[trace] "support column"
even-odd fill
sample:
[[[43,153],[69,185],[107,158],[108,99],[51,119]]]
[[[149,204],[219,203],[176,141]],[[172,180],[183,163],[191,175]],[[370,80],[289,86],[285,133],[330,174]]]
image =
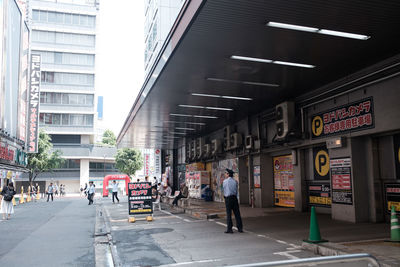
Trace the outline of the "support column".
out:
[[[261,203],[262,207],[272,207],[274,204],[274,193],[273,188],[274,184],[273,177],[273,166],[272,157],[269,155],[264,154],[260,154],[260,166],[261,179],[260,177],[261,183]]]
[[[86,182],[88,185],[89,181],[89,160],[87,159],[81,159],[80,162],[80,185],[84,185]]]

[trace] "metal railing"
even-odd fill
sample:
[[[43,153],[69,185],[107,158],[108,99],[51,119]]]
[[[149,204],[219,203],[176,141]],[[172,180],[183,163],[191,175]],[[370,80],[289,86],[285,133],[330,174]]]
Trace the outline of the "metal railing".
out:
[[[378,267],[381,265],[378,262],[374,257],[369,254],[365,253],[361,253],[359,254],[353,254],[333,256],[320,257],[306,258],[301,259],[287,260],[268,262],[264,262],[248,264],[234,265],[228,267],[249,267],[282,266],[325,266],[338,266],[343,267],[352,266]]]

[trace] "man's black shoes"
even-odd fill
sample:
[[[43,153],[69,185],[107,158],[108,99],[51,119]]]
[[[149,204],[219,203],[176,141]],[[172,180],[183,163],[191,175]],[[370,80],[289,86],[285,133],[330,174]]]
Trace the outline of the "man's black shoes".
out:
[[[243,230],[241,229],[238,230],[239,233],[243,233]]]
[[[232,230],[228,230],[223,233],[231,233],[232,235],[233,231]]]

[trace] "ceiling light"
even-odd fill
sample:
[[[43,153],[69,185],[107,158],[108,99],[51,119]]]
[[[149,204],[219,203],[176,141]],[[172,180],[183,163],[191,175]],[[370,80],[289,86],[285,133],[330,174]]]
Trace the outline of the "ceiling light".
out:
[[[179,114],[171,113],[170,116],[174,116],[187,117],[193,117],[193,115],[185,114]]]
[[[207,116],[195,115],[183,114],[179,114],[171,113],[170,116],[173,116],[188,117],[201,118],[216,119],[219,117],[211,116]]]
[[[297,25],[281,23],[273,22],[268,22],[266,25],[268,26],[281,28],[295,30],[324,34],[329,35],[342,37],[355,39],[362,40],[366,40],[370,38],[370,36],[364,35],[345,32],[336,31],[324,29],[315,28]]]
[[[190,130],[195,131],[195,129],[193,128],[179,127],[175,127],[175,129],[180,130]]]
[[[201,106],[185,105],[178,105],[179,107],[192,108],[202,109],[217,110],[229,111],[233,111],[233,109],[229,108],[213,107]]]
[[[206,123],[194,122],[185,122],[181,121],[183,122],[177,121],[162,121],[165,123],[179,123],[183,124],[196,125],[206,125]]]
[[[227,79],[213,78],[206,78],[206,80],[211,81],[221,82],[236,83],[241,84],[254,85],[270,87],[279,87],[279,85],[275,84],[264,83],[258,82],[245,81],[231,80]]]
[[[186,135],[186,133],[184,132],[175,132],[171,131],[173,132],[169,132],[169,134],[177,134]]]
[[[297,63],[281,61],[277,61],[273,60],[256,58],[249,57],[245,57],[233,55],[233,56],[230,57],[233,59],[242,60],[259,62],[275,64],[284,65],[294,66],[299,67],[310,68],[314,68],[315,66],[313,65]]]
[[[212,119],[216,119],[219,117],[213,116],[205,116],[197,115],[193,115],[193,117],[198,118],[203,118]]]
[[[205,97],[222,98],[228,99],[245,100],[253,100],[252,98],[240,97],[234,96],[230,96],[214,95],[206,94],[196,93],[192,93],[193,96],[201,96]]]

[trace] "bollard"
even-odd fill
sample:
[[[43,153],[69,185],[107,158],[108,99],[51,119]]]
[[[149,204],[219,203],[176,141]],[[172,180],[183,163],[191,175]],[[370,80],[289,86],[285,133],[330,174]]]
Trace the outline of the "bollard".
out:
[[[28,186],[27,198],[26,202],[31,202],[31,195],[30,197],[31,191],[31,186]]]
[[[14,198],[13,196],[12,201],[13,206],[16,206],[17,204],[15,200],[15,196]]]
[[[25,203],[23,189],[24,189],[22,185],[21,188],[21,194],[19,203],[21,203],[19,204]]]
[[[395,242],[400,243],[400,228],[399,221],[396,214],[395,206],[392,206],[391,209],[391,237],[390,242]]]
[[[313,207],[312,205],[311,210],[310,227],[310,231],[308,240],[303,240],[304,242],[311,243],[317,243],[328,242],[328,240],[325,240],[321,239],[321,236],[319,228],[316,214],[314,205]]]
[[[129,217],[128,220],[129,223],[134,223],[136,221],[135,218],[136,217]]]
[[[36,200],[39,200],[40,198],[40,186],[38,186],[37,191]]]

